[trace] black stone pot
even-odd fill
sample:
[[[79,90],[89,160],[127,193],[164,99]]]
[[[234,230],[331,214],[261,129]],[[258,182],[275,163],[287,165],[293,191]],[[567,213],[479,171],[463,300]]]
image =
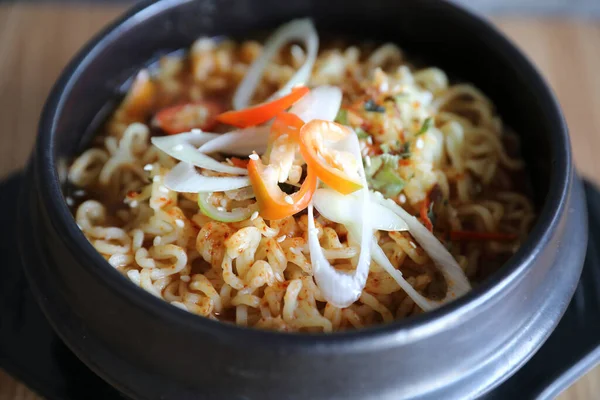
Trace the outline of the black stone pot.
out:
[[[526,58],[488,23],[446,2],[420,0],[327,0],[221,0],[173,0],[140,4],[94,39],[67,68],[52,91],[41,118],[37,146],[22,189],[18,238],[25,270],[34,295],[58,335],[86,365],[125,395],[137,399],[353,399],[376,398],[466,399],[484,395],[517,371],[540,347],[558,323],[573,294],[581,272],[587,240],[587,218],[582,185],[573,168],[568,133],[561,111],[547,85]],[[199,35],[241,35],[274,27],[283,22],[301,16],[312,16],[321,30],[359,37],[394,41],[410,53],[476,85],[493,99],[506,123],[521,134],[539,216],[529,238],[505,266],[467,296],[435,311],[379,327],[327,335],[285,334],[247,329],[200,318],[172,307],[130,283],[104,261],[79,231],[62,196],[58,165],[81,149],[90,136],[90,127],[134,72],[161,54],[189,46]]]

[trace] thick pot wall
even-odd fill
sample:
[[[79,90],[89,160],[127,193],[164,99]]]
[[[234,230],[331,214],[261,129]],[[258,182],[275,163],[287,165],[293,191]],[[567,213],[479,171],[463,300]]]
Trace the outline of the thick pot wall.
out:
[[[267,335],[262,341],[240,342],[218,330],[198,330],[145,311],[107,288],[82,265],[83,260],[53,227],[39,199],[36,205],[41,211],[38,233],[46,245],[46,271],[61,298],[54,300],[68,304],[70,327],[55,326],[79,356],[108,381],[139,398],[165,398],[180,399],[207,396],[219,398],[277,399],[284,392],[289,399],[378,398],[440,398],[467,398],[483,393],[499,383],[524,362],[549,334],[560,318],[576,285],[583,256],[578,244],[587,241],[582,229],[586,224],[581,185],[578,179],[574,183],[567,209],[549,242],[525,267],[524,272],[514,284],[480,304],[459,321],[447,321],[449,327],[431,335],[421,331],[411,338],[411,330],[398,329],[396,346],[393,338],[381,348],[360,348],[358,342],[334,353],[320,345],[297,347],[270,341]],[[85,353],[77,342],[82,339],[91,341],[117,357],[107,364],[98,364],[105,356]],[[144,379],[134,379],[120,373],[130,367],[130,373]],[[86,339],[73,337],[82,327],[86,333]],[[114,361],[121,365],[113,369]]]

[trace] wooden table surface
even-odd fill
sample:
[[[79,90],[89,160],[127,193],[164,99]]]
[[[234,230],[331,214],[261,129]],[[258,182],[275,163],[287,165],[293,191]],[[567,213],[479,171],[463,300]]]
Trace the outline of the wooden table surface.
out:
[[[0,178],[23,166],[33,144],[39,113],[51,86],[65,64],[79,47],[109,21],[123,11],[123,6],[75,5],[6,4],[0,4]],[[510,37],[535,61],[554,89],[562,105],[568,121],[577,166],[584,175],[600,183],[600,165],[596,156],[600,149],[600,98],[600,22],[554,19],[517,19],[504,17],[493,20]],[[590,400],[600,398],[600,366],[587,374],[560,396],[560,400]],[[41,398],[0,369],[0,400],[31,400]]]

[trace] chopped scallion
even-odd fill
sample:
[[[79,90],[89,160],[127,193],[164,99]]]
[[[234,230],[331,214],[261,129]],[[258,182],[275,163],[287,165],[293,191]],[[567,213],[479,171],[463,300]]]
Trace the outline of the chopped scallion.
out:
[[[359,127],[355,128],[354,129],[354,130],[359,139],[367,139],[370,135],[363,129]]]
[[[417,136],[421,135],[427,132],[433,125],[433,118],[431,117],[427,117],[429,118],[426,118],[421,127],[419,131],[416,135]]]
[[[348,110],[341,108],[338,112],[335,119],[335,122],[344,125],[349,125],[348,118]]]

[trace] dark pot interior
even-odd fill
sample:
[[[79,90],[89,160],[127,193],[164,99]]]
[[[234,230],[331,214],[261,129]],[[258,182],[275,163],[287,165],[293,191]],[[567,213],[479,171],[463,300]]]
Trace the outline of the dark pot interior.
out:
[[[521,54],[489,25],[445,2],[416,0],[402,2],[375,0],[367,3],[357,0],[311,0],[284,2],[272,0],[183,1],[175,0],[141,5],[91,43],[65,71],[52,93],[42,117],[34,162],[30,171],[30,189],[23,193],[33,212],[22,232],[44,256],[25,254],[28,273],[43,308],[59,334],[87,365],[124,392],[135,398],[282,398],[360,398],[440,398],[464,398],[482,394],[503,381],[530,357],[556,325],[571,296],[580,273],[586,241],[585,215],[580,184],[573,176],[568,138],[561,112],[543,80]],[[463,299],[426,315],[362,331],[322,335],[281,334],[244,329],[199,318],[169,306],[131,284],[108,265],[78,230],[62,197],[56,165],[73,156],[89,138],[91,125],[118,96],[124,84],[138,69],[162,54],[189,46],[199,35],[240,35],[276,27],[279,23],[302,16],[312,16],[321,30],[342,35],[397,42],[406,52],[447,71],[451,76],[471,81],[492,98],[505,122],[521,135],[539,217],[529,240],[503,269]],[[558,263],[574,265],[559,281],[556,277]],[[567,219],[566,207],[577,209]]]

